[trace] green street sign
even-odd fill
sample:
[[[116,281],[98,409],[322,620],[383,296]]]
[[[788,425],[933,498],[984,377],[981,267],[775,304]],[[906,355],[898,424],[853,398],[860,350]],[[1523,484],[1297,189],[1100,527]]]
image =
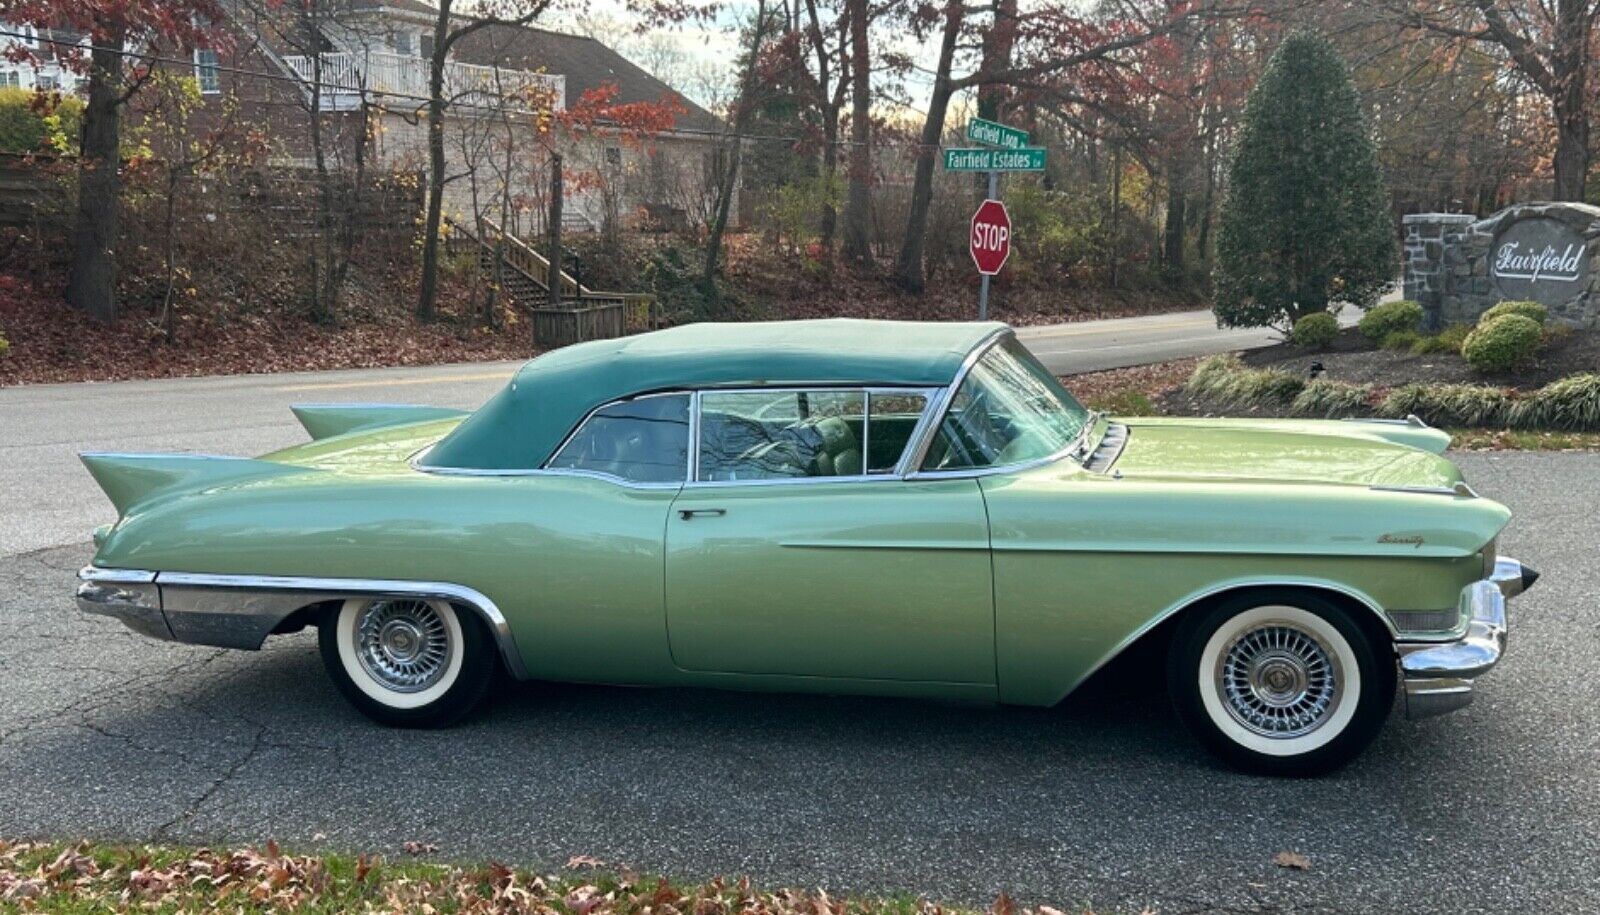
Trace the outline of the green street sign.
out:
[[[1015,150],[1023,149],[1029,145],[1029,134],[1025,131],[995,122],[975,117],[968,121],[966,129],[966,138],[977,143]]]
[[[1041,147],[1027,147],[1019,149],[962,148],[944,148],[944,168],[951,171],[978,172],[993,172],[1044,171],[1047,151]]]

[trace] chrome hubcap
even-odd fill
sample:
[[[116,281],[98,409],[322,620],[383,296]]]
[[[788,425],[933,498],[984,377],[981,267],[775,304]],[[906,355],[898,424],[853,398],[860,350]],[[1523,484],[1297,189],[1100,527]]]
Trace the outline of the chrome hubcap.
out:
[[[1246,729],[1263,736],[1286,739],[1302,736],[1321,726],[1329,718],[1341,698],[1341,677],[1334,655],[1314,635],[1286,623],[1274,622],[1253,628],[1239,635],[1223,654],[1216,676],[1216,685],[1230,716]]]
[[[452,648],[446,623],[431,605],[422,600],[401,600],[376,601],[364,609],[357,620],[357,654],[366,672],[388,689],[406,693],[422,691],[437,683],[446,671]]]

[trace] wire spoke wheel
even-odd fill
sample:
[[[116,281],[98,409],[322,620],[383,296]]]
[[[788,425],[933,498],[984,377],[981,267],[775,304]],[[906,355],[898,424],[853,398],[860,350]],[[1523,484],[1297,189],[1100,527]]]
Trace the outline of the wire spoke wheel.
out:
[[[366,672],[385,687],[401,693],[419,692],[435,684],[444,676],[453,648],[445,621],[429,602],[411,599],[373,601],[358,617],[356,637],[358,658]]]
[[[1236,637],[1223,653],[1215,673],[1215,686],[1224,701],[1224,708],[1235,721],[1253,733],[1269,738],[1288,739],[1311,733],[1327,721],[1343,696],[1338,660],[1315,635],[1286,622],[1272,622],[1249,629]]]

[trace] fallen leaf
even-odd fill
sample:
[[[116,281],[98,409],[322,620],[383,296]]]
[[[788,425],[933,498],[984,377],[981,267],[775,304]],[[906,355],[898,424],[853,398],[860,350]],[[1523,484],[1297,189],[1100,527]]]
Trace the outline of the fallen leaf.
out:
[[[424,842],[413,840],[408,840],[403,843],[402,847],[404,852],[411,855],[418,855],[436,852],[438,848],[436,844],[428,842]]]
[[[575,855],[570,857],[566,864],[566,869],[591,868],[599,868],[605,866],[604,862],[592,856],[586,855]]]
[[[1305,855],[1297,852],[1287,851],[1281,851],[1272,858],[1272,864],[1282,868],[1298,870],[1307,870],[1310,866],[1310,859]]]

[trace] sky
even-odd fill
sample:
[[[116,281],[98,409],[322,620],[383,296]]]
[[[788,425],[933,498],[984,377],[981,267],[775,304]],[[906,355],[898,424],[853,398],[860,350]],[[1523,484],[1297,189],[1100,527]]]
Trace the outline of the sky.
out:
[[[630,12],[625,0],[589,0],[578,5],[553,10],[542,22],[548,28],[591,35],[619,51],[636,64],[652,72],[696,102],[716,110],[731,92],[736,78],[734,68],[738,53],[738,24],[755,12],[754,0],[724,0],[712,21],[688,24],[644,34],[635,31],[640,17]],[[898,39],[907,53],[930,71],[937,58],[937,43],[931,40],[919,43],[907,36]],[[910,103],[920,111],[925,106],[931,87],[931,76],[910,78],[906,90]]]

